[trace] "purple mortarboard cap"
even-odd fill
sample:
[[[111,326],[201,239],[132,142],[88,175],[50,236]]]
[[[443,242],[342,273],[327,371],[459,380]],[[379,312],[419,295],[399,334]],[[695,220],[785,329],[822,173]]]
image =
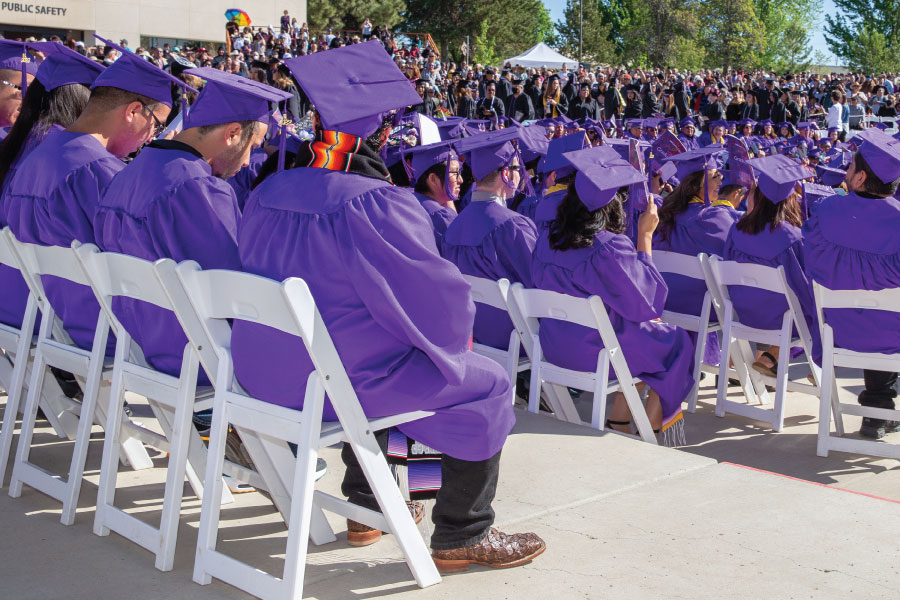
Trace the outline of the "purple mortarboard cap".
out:
[[[859,147],[859,153],[865,160],[875,175],[884,183],[890,183],[900,178],[900,141],[878,129],[872,129],[867,132],[865,140]]]
[[[821,154],[821,150],[816,147],[811,148],[813,149],[808,150],[807,154],[808,158],[813,158],[817,159],[819,158]]]
[[[148,61],[121,47],[95,34],[95,38],[120,52],[120,57],[99,76],[95,80],[91,87],[92,90],[98,87],[111,87],[124,90],[150,98],[167,106],[172,107],[172,97],[171,84],[179,85],[187,90],[196,92],[181,80],[172,76]]]
[[[696,123],[692,117],[688,116],[689,117],[684,117],[679,123],[679,127],[684,127],[689,125],[694,126],[696,127]]]
[[[342,47],[323,52],[287,59],[285,64],[315,106],[325,128],[365,138],[377,131],[388,111],[422,103],[421,98],[378,41],[371,41]]]
[[[764,119],[759,122],[759,125],[764,127],[767,126],[773,126],[774,128],[774,122],[770,119]]]
[[[824,164],[819,164],[815,166],[818,177],[822,184],[833,188],[839,186],[844,180],[847,173],[843,170],[831,167]]]
[[[438,143],[422,146],[416,146],[409,149],[404,152],[405,156],[410,157],[411,180],[415,181],[427,170],[437,164],[451,160],[458,160],[458,156],[456,152],[449,141],[444,141]]]
[[[519,129],[510,128],[492,132],[488,132],[452,142],[457,152],[468,157],[467,162],[470,166],[473,176],[477,180],[483,179],[491,173],[510,164],[518,153],[512,142],[519,139]]]
[[[660,119],[651,117],[651,118],[644,119],[643,124],[644,129],[658,129],[660,124]]]
[[[579,131],[572,134],[550,140],[546,156],[539,168],[540,172],[547,173],[554,171],[564,170],[568,172],[562,174],[558,173],[557,176],[566,176],[571,169],[572,165],[563,155],[564,153],[583,149],[589,146],[585,132]]]
[[[795,189],[797,183],[812,176],[810,171],[795,161],[784,155],[774,155],[754,159],[749,161],[758,178],[758,186],[765,197],[776,205],[788,198]]]
[[[677,166],[677,177],[682,180],[695,171],[718,169],[720,166],[719,156],[726,151],[721,147],[713,146],[695,149],[679,154],[664,158],[664,162],[674,162]]]
[[[809,182],[803,182],[802,184],[804,197],[806,198],[807,210],[810,204],[817,202],[823,199],[834,195],[834,190],[830,187],[826,185],[822,185]]]
[[[54,44],[63,50],[49,55],[40,65],[37,71],[36,78],[48,92],[61,86],[73,84],[91,85],[104,70],[105,68],[101,63],[91,60],[59,44]]]
[[[885,131],[890,128],[891,128],[891,124],[890,123],[882,122],[875,122],[874,127],[879,129],[883,131]]]
[[[676,177],[677,173],[677,168],[673,162],[667,162],[662,164],[659,168],[654,171],[660,176],[663,182],[669,182]]]
[[[827,133],[838,132],[840,131],[840,128],[836,127],[828,127],[827,132]]]
[[[750,126],[754,126],[756,125],[756,121],[752,120],[754,119],[744,119],[739,122],[740,126],[743,127],[748,125]]]
[[[549,143],[543,128],[530,126],[518,128],[520,136],[520,149],[524,162],[529,162],[547,154]]]
[[[797,125],[797,129],[800,130],[810,130],[813,128],[813,124],[810,122],[799,122]]]
[[[674,126],[675,122],[673,118],[666,118],[664,119],[660,119],[658,126],[661,128],[665,128],[667,129]]]
[[[726,128],[727,129],[729,125],[727,120],[718,120],[714,121],[709,122],[709,128],[712,129],[718,127]]]
[[[630,164],[622,160],[614,159],[607,162],[601,162],[597,160],[598,154],[594,148],[590,149],[566,153],[566,157],[577,169],[574,186],[580,200],[591,211],[598,210],[611,202],[620,188],[628,185],[646,181],[644,175]]]
[[[639,127],[643,127],[644,125],[644,120],[640,119],[629,119],[627,122],[627,128],[629,129]]]
[[[283,101],[290,98],[291,94],[274,87],[239,76],[208,67],[185,70],[186,74],[205,79],[207,82],[184,119],[184,129],[236,122],[249,121],[268,122],[272,111],[270,103]]]
[[[8,69],[18,71],[22,69],[23,64],[22,59],[24,53],[28,62],[24,62],[26,74],[36,75],[38,65],[28,53],[24,42],[18,42],[4,39],[0,39],[0,69]]]

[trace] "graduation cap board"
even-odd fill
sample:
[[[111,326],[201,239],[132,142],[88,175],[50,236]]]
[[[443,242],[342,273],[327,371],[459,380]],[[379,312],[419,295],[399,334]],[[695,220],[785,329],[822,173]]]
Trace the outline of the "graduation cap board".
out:
[[[900,178],[900,141],[878,129],[870,129],[859,148],[858,152],[869,166],[874,174],[884,183],[890,183]]]
[[[812,176],[809,170],[795,161],[784,155],[774,155],[753,159],[750,163],[757,175],[757,185],[765,197],[774,204],[778,204],[788,198],[795,190],[798,183]]]
[[[574,186],[582,203],[591,211],[597,210],[609,204],[614,198],[620,188],[646,181],[645,176],[630,164],[624,161],[614,159],[607,162],[598,162],[596,148],[582,150],[565,153],[565,157],[574,165],[577,171]]]
[[[95,38],[120,52],[120,57],[99,76],[95,80],[91,87],[92,90],[98,87],[111,87],[127,91],[150,98],[171,108],[172,104],[171,84],[175,84],[191,92],[198,93],[183,81],[167,73],[155,65],[106,39],[94,34]]]
[[[74,84],[91,85],[106,68],[100,63],[89,59],[59,44],[53,44],[59,46],[62,50],[51,54],[41,63],[37,70],[35,77],[48,92],[62,86]]]
[[[38,65],[32,58],[25,43],[2,39],[0,39],[0,69],[5,69],[19,71],[21,72],[21,84],[20,86],[23,99],[27,89],[27,75],[35,76],[37,71]]]
[[[371,41],[342,47],[309,55],[287,59],[285,63],[296,80],[313,103],[325,128],[365,138],[376,131],[389,111],[421,103],[421,98],[378,41]]]
[[[405,166],[411,182],[416,183],[421,176],[429,169],[438,164],[444,163],[446,167],[444,182],[445,191],[450,199],[455,201],[459,198],[454,192],[449,175],[450,169],[450,160],[460,160],[450,140],[433,144],[418,146],[402,151],[404,168]]]

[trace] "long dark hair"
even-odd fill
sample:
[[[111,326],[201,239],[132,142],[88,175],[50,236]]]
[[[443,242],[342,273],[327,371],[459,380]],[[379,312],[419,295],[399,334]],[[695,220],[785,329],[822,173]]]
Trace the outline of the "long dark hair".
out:
[[[581,201],[575,189],[574,180],[569,186],[566,195],[558,207],[556,219],[550,223],[549,236],[550,247],[556,250],[565,250],[591,247],[595,234],[605,230],[620,234],[625,231],[625,215],[622,204],[627,192],[627,188],[620,188],[611,202],[599,209],[591,211]]]
[[[29,84],[18,116],[8,135],[0,145],[0,186],[2,186],[10,170],[32,133],[37,141],[43,139],[53,124],[67,128],[79,117],[90,96],[89,87],[79,84],[62,85],[47,93],[41,82],[36,79]]]
[[[690,174],[684,178],[670,195],[666,197],[658,213],[659,223],[657,230],[661,241],[666,241],[670,233],[674,230],[676,217],[686,211],[691,200],[695,197],[701,197],[703,181],[705,170],[701,170]]]
[[[800,206],[797,192],[793,193],[785,200],[777,204],[773,203],[763,194],[758,186],[754,193],[753,208],[744,215],[736,224],[738,230],[751,235],[756,235],[765,229],[767,225],[770,231],[774,230],[782,221],[798,227],[802,225]]]

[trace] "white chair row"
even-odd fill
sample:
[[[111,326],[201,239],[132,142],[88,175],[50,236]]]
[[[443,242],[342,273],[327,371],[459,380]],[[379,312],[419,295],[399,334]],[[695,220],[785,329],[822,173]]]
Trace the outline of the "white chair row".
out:
[[[106,371],[103,351],[110,326],[116,335],[116,353],[111,370],[113,395],[109,412],[102,416],[106,429],[94,532],[102,536],[115,531],[155,554],[158,569],[172,569],[184,477],[202,497],[201,519],[195,561],[194,580],[204,584],[216,577],[261,598],[296,598],[301,596],[308,538],[319,544],[335,540],[322,508],[394,534],[419,585],[425,587],[441,580],[371,432],[431,415],[420,411],[370,421],[366,418],[305,283],[295,278],[279,283],[245,273],[200,270],[194,262],[177,265],[169,259],[153,263],[73,243],[73,249],[43,247],[19,243],[6,228],[2,234],[27,278],[48,274],[91,286],[102,307],[93,351],[65,350],[49,327],[56,320],[39,287],[31,290],[45,317],[35,353],[35,365],[44,368],[46,347],[60,356],[61,368],[78,368],[87,373],[86,381],[97,381]],[[230,320],[251,321],[302,338],[316,368],[308,379],[303,410],[294,410],[250,398],[235,380],[230,351]],[[283,574],[276,578],[216,550],[220,508],[228,499],[223,472],[269,492],[288,525],[288,544]],[[153,527],[114,507],[118,458],[128,440],[121,435],[131,426],[122,416],[125,389],[146,396],[164,432],[162,437],[147,431],[145,442],[170,452],[160,528]],[[114,297],[128,297],[174,311],[188,338],[179,379],[151,369],[111,309]],[[383,511],[379,514],[313,490],[318,448],[343,441],[351,444]],[[20,462],[15,462],[12,486],[32,485],[64,501],[64,508],[74,517],[93,409],[86,404],[100,383],[93,384],[81,410],[75,452],[65,490],[58,479],[17,478]],[[229,423],[240,434],[256,471],[228,464],[224,457]],[[209,444],[210,460],[191,423],[191,411],[208,406],[212,397],[213,421]],[[39,392],[33,378],[18,448],[27,460]],[[326,392],[334,407],[340,422],[321,423]],[[202,367],[215,383],[215,389],[196,389],[196,377]],[[296,458],[288,444],[297,444]]]
[[[812,361],[812,339],[798,299],[788,284],[783,269],[728,261],[702,254],[696,257],[658,251],[652,257],[661,273],[673,273],[705,282],[707,290],[698,316],[664,311],[662,320],[698,334],[694,365],[695,388],[688,400],[688,411],[695,411],[700,372],[718,374],[715,414],[720,417],[729,412],[769,423],[776,432],[783,429],[786,391],[810,394],[821,398],[818,453],[825,456],[829,448],[886,456],[897,456],[897,450],[889,445],[844,438],[843,413],[895,420],[899,412],[839,403],[832,366],[900,370],[900,357],[856,353],[834,348],[827,323],[819,316],[825,355],[825,372]],[[515,327],[507,349],[486,348],[476,344],[473,348],[507,367],[511,376],[524,369],[533,369],[529,410],[536,413],[541,385],[561,390],[559,405],[553,407],[559,417],[580,422],[564,386],[595,392],[591,426],[603,430],[606,394],[621,388],[636,419],[638,432],[645,441],[656,441],[642,426],[646,418],[627,366],[600,299],[580,299],[545,291],[524,289],[520,284],[467,277],[473,288],[473,299],[508,311]],[[598,329],[608,350],[599,354],[597,371],[591,373],[573,373],[546,362],[541,351],[539,336],[540,319],[559,319]],[[735,309],[730,289],[736,286],[751,287],[780,295],[787,301],[779,329],[763,330],[746,325]],[[816,285],[818,305],[824,301],[849,303],[854,308],[885,306],[900,313],[900,292],[831,292]],[[751,342],[781,347],[775,378],[754,371]],[[812,384],[789,380],[791,348],[800,347]],[[722,332],[721,355],[717,366],[702,363],[707,333]],[[746,402],[730,399],[726,390],[731,376],[739,380]],[[618,377],[605,388],[600,383],[607,380],[610,364]],[[530,359],[519,360],[520,341]],[[774,403],[770,397],[766,385],[775,386]],[[837,436],[829,435],[832,414]]]

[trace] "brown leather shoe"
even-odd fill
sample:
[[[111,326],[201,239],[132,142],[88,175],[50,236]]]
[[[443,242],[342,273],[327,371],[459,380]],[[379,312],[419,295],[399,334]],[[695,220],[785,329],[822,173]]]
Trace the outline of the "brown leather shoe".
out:
[[[506,568],[515,567],[529,562],[544,552],[546,548],[545,542],[535,533],[505,534],[492,527],[488,533],[480,542],[466,547],[449,550],[432,550],[432,558],[439,572],[443,574],[462,572],[467,571],[470,564],[475,564],[493,568]]]
[[[371,545],[380,540],[383,532],[380,530],[372,528],[364,524],[348,519],[347,524],[348,531],[347,538],[349,545],[359,547]],[[423,504],[419,502],[406,501],[406,504],[416,524],[420,523],[424,517],[425,509]]]

